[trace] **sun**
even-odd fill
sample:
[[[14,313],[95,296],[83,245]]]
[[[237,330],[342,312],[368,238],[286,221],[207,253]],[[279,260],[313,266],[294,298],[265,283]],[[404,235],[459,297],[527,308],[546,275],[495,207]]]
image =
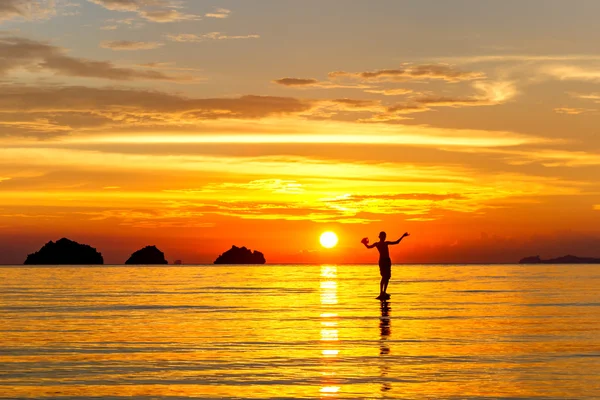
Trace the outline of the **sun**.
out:
[[[320,242],[323,247],[328,248],[332,248],[336,246],[338,242],[338,238],[336,234],[334,232],[328,231],[329,232],[324,232],[320,237]]]

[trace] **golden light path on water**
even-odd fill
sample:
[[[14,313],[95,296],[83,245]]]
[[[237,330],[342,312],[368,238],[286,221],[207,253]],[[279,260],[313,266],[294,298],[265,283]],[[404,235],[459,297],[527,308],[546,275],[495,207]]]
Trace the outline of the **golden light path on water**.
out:
[[[376,265],[271,265],[267,266],[64,267],[0,267],[0,398],[70,399],[79,398],[143,399],[228,398],[321,398],[325,399],[376,398],[467,400],[498,399],[597,399],[600,392],[600,319],[598,293],[600,274],[599,266],[551,265],[394,266],[389,303],[376,301],[380,273]]]
[[[321,305],[323,312],[320,314],[321,318],[321,338],[324,348],[322,351],[324,369],[322,373],[323,377],[323,386],[320,390],[323,397],[328,397],[338,392],[340,387],[335,385],[335,373],[332,368],[336,358],[340,352],[337,346],[339,340],[338,335],[338,330],[337,313],[331,312],[338,303],[337,294],[337,267],[325,265],[321,267],[321,281],[320,285],[321,293]]]

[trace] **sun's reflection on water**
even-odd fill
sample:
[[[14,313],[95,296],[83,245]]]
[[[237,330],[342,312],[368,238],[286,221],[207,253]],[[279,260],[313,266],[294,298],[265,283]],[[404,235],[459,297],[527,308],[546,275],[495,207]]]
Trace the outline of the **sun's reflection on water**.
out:
[[[339,340],[338,331],[338,315],[333,308],[338,304],[337,287],[337,267],[324,265],[321,268],[320,296],[321,300],[321,308],[323,311],[320,315],[321,319],[320,324],[321,324],[320,339],[325,345],[321,352],[323,369],[322,373],[320,393],[320,398],[333,398],[341,389],[336,380],[336,374],[333,368],[335,362],[340,352],[335,345]]]
[[[380,330],[380,352],[381,362],[380,366],[381,388],[381,392],[384,393],[391,390],[392,388],[391,384],[387,378],[389,374],[390,368],[387,357],[391,352],[388,340],[391,334],[391,321],[390,312],[391,310],[390,303],[386,301],[381,301],[381,314],[379,326]]]

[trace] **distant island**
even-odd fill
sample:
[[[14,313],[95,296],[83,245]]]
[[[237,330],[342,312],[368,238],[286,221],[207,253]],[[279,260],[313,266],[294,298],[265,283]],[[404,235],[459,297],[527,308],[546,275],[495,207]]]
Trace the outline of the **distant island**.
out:
[[[543,260],[538,256],[533,256],[524,258],[520,260],[519,264],[600,264],[600,258],[584,258],[571,255],[555,258],[553,259]]]
[[[148,246],[133,253],[129,259],[124,263],[127,265],[164,265],[169,263],[165,258],[164,253],[159,250],[156,246]]]
[[[91,246],[77,243],[66,238],[62,238],[56,242],[51,241],[47,243],[37,252],[28,255],[23,265],[103,265],[104,261],[101,253]]]
[[[232,246],[232,248],[222,254],[215,260],[214,264],[265,264],[266,262],[264,255],[258,251],[252,251],[244,247],[240,248],[236,246]]]

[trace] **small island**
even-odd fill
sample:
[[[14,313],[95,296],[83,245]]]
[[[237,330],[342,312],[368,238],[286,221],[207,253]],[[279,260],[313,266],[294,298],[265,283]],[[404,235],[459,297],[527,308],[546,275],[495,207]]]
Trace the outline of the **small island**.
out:
[[[23,265],[103,265],[104,261],[101,253],[91,246],[77,243],[66,238],[62,238],[56,242],[51,241],[47,243],[37,252],[28,255]]]
[[[232,246],[232,248],[222,254],[215,260],[214,264],[265,264],[266,262],[264,255],[258,251],[252,251],[244,247],[240,248],[236,246]]]
[[[544,260],[539,257],[541,256],[533,256],[524,258],[520,260],[519,264],[600,264],[600,258],[579,257],[571,255],[560,257],[552,259]]]
[[[169,264],[165,258],[164,253],[159,250],[156,246],[148,246],[133,253],[129,259],[124,263],[127,265],[162,265]]]

